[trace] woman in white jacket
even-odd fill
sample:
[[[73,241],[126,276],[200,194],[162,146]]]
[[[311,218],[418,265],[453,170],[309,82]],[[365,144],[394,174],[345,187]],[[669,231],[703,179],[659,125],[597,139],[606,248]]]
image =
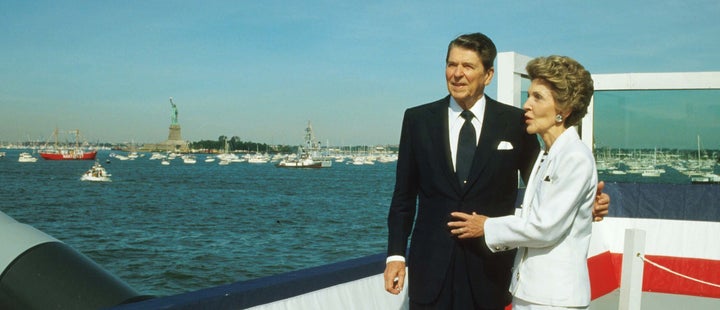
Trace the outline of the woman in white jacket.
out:
[[[528,63],[526,69],[532,81],[524,107],[527,133],[537,133],[545,144],[539,155],[525,191],[521,211],[516,215],[491,218],[481,215],[456,212],[451,214],[456,220],[448,223],[452,233],[459,238],[476,238],[484,236],[484,243],[491,252],[505,251],[518,248],[510,290],[513,295],[513,309],[588,309],[590,302],[590,285],[586,259],[591,235],[592,209],[597,182],[595,161],[591,151],[580,139],[574,126],[585,116],[594,89],[590,73],[578,62],[566,56],[548,56],[534,59]]]

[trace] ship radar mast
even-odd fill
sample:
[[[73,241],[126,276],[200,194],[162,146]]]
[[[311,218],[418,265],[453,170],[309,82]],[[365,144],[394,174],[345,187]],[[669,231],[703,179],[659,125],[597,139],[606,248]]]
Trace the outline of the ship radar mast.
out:
[[[308,125],[305,131],[305,140],[306,148],[309,150],[317,151],[319,148],[319,143],[316,139],[313,132],[312,126],[310,121],[308,121]]]

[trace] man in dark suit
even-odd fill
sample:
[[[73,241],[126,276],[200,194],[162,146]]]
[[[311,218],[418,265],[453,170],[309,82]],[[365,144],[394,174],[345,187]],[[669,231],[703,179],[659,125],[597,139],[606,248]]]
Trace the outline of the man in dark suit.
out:
[[[492,253],[484,246],[484,241],[476,239],[458,239],[450,233],[447,224],[453,211],[483,214],[493,217],[513,214],[518,184],[518,171],[525,182],[541,147],[535,135],[527,134],[524,122],[524,113],[521,109],[500,103],[484,95],[484,88],[491,83],[494,72],[493,63],[497,53],[494,43],[481,32],[459,36],[449,44],[446,62],[446,81],[450,95],[437,101],[408,109],[403,120],[396,174],[396,183],[388,217],[388,258],[384,275],[386,291],[399,294],[405,283],[405,256],[409,238],[412,230],[408,260],[410,309],[502,309],[512,301],[508,290],[515,251]],[[472,127],[476,145],[470,160],[457,159],[458,152],[465,152],[458,144],[465,126]],[[601,217],[608,212],[609,197],[603,193],[603,204],[599,208]],[[456,171],[456,167],[468,166],[469,172]]]

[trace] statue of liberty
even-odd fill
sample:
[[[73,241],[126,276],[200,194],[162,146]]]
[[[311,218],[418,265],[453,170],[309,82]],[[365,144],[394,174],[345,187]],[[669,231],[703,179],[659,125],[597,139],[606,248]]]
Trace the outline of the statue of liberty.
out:
[[[172,107],[171,110],[171,124],[173,125],[177,125],[178,123],[178,110],[176,106],[173,102],[173,98],[171,96],[169,99]]]

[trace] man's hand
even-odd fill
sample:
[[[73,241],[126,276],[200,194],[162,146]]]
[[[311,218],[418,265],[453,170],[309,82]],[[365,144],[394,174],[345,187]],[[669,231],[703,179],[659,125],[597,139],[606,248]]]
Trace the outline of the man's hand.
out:
[[[596,196],[593,208],[593,217],[594,221],[598,222],[603,220],[606,215],[608,215],[609,210],[610,196],[602,192],[604,188],[604,181],[599,181],[597,188]]]
[[[472,238],[478,238],[484,236],[484,224],[488,217],[483,215],[479,215],[474,212],[471,214],[460,212],[452,212],[451,215],[455,221],[448,222],[448,226],[452,234],[461,239]]]
[[[406,265],[405,262],[399,261],[391,261],[386,264],[386,268],[384,274],[385,290],[391,294],[398,295],[402,290],[404,285]]]

